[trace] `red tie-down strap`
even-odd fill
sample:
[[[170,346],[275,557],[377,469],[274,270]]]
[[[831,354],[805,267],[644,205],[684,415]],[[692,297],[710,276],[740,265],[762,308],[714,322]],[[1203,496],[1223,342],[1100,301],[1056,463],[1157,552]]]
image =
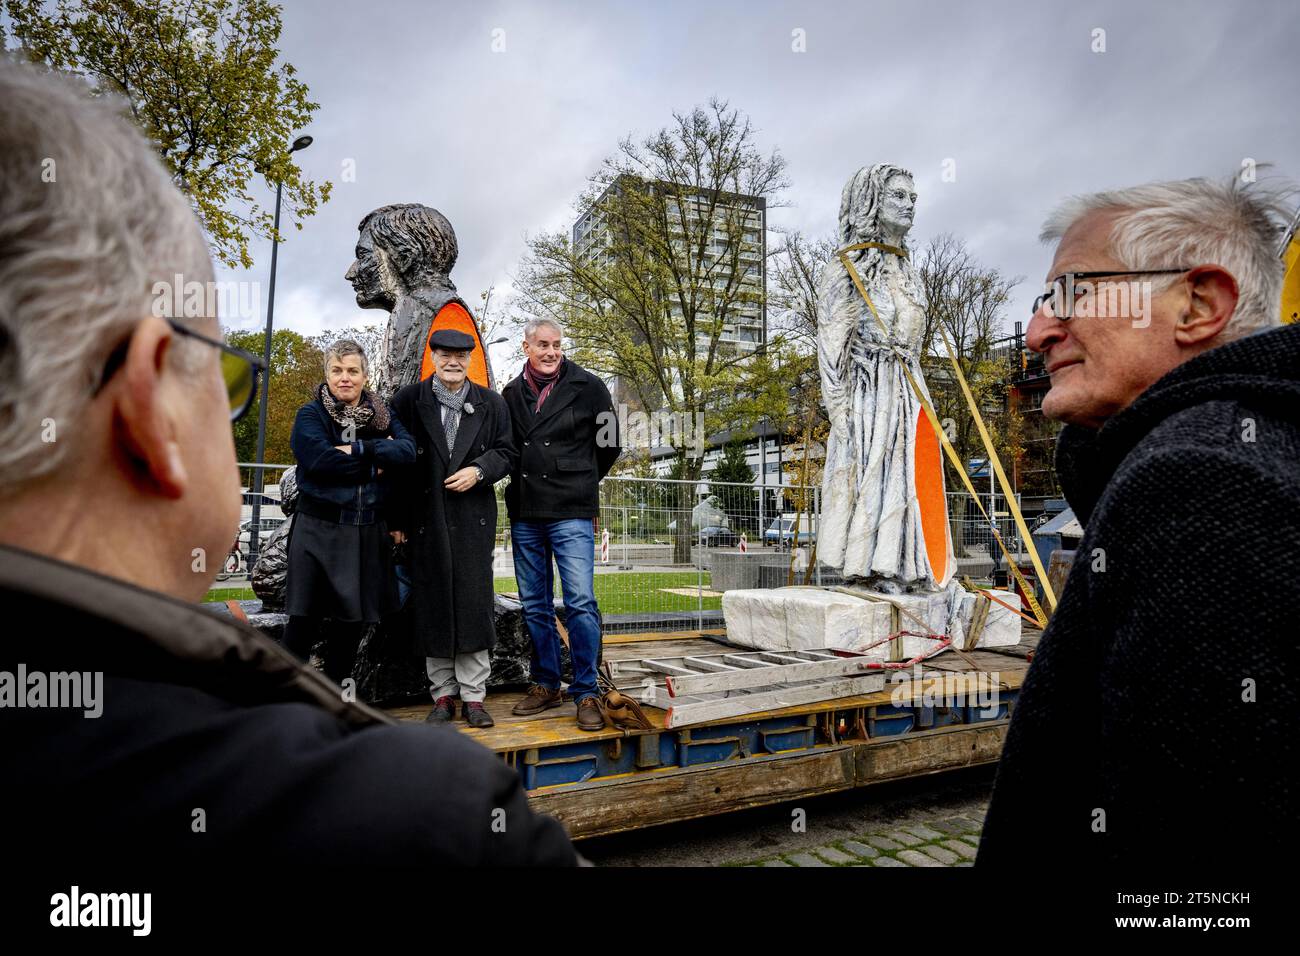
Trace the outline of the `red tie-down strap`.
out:
[[[952,638],[946,634],[927,634],[902,630],[894,633],[861,649],[863,651],[879,646],[903,636],[915,636],[929,639],[936,642],[935,646],[907,661],[899,662],[872,662],[862,665],[866,669],[901,669],[909,667],[933,656],[952,645]]]

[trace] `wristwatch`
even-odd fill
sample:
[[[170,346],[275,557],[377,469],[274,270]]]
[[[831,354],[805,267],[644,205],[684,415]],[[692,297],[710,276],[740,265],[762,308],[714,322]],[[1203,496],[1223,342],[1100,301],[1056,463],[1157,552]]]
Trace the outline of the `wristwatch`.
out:
[[[473,465],[474,468],[477,474],[479,483],[485,481],[485,474],[482,468],[477,465]]]

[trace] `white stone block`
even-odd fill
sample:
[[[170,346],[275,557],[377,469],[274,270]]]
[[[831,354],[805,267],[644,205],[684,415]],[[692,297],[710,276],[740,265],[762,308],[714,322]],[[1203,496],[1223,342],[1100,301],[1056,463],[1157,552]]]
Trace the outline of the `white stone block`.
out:
[[[937,642],[931,635],[949,634],[949,592],[927,592],[895,595],[871,592],[865,598],[833,590],[796,587],[773,589],[741,589],[724,592],[722,603],[729,644],[763,650],[843,649],[865,654],[881,662],[889,659],[894,607],[898,608],[899,629],[904,632],[902,639],[902,660],[932,654]],[[1020,642],[1020,618],[1009,608],[993,602],[980,637],[977,647],[1010,646]],[[954,646],[963,650],[977,595],[962,591],[957,617],[950,628]],[[1020,602],[1016,595],[1003,591],[987,592],[1012,607]]]
[[[763,650],[841,649],[858,651],[887,637],[890,632],[890,610],[887,606],[835,591],[810,588],[781,588],[725,591],[722,601],[728,643]]]
[[[976,648],[1000,646],[1011,646],[1019,643],[1021,636],[1021,619],[1011,608],[1021,606],[1021,599],[1016,593],[998,590],[989,589],[984,592],[1004,603],[991,602],[989,611],[983,630],[979,636]],[[961,616],[968,626],[979,598],[976,594],[967,592],[963,597]],[[964,643],[957,645],[964,649]]]
[[[948,631],[948,593],[944,591],[900,594],[887,594],[875,592],[864,592],[872,595],[871,604],[888,608],[892,605],[899,608],[898,618],[900,631],[905,632],[902,637],[902,659],[906,660],[932,653],[940,642],[929,635],[946,635]],[[883,660],[889,660],[889,646],[885,644],[866,652],[871,656]],[[954,641],[964,639],[964,629],[954,636]],[[959,620],[958,627],[963,627]]]
[[[1022,604],[1020,596],[1012,592],[996,590],[986,592],[1011,607],[1005,607],[995,602],[991,602],[988,616],[982,632],[979,637],[977,647],[1010,646],[1018,644],[1021,638],[1021,619],[1011,608],[1020,608]],[[971,594],[972,608],[976,596]],[[969,621],[969,612],[966,616]]]

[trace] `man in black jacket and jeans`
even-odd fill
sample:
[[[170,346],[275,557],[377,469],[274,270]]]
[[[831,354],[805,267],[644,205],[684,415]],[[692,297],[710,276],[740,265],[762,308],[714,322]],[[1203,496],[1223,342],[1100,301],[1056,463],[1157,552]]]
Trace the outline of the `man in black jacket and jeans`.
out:
[[[575,864],[577,856],[557,820],[531,813],[517,771],[460,733],[419,724],[400,726],[377,710],[346,700],[338,687],[254,629],[199,607],[234,536],[239,516],[240,486],[231,423],[255,401],[254,357],[223,345],[217,315],[169,317],[174,281],[203,287],[214,278],[203,233],[148,142],[110,102],[29,69],[0,64],[0,531],[0,597],[7,614],[0,654],[0,747],[7,777],[0,791],[6,857],[27,866],[58,865],[69,881],[86,881],[87,866],[149,866],[161,889],[195,871],[162,862],[239,867],[231,887],[261,876],[267,863],[330,866],[365,874],[367,864],[407,864],[436,872],[455,864]],[[48,156],[59,156],[58,185],[43,184],[33,173]],[[24,706],[15,707],[13,678],[22,674]]]
[[[1191,180],[1144,186],[1072,200],[1048,221],[1042,238],[1059,241],[1044,297],[1037,302],[1026,341],[1045,358],[1051,384],[1042,412],[1066,423],[1058,442],[1057,467],[1063,491],[1086,530],[1060,602],[1035,654],[1011,720],[978,855],[978,865],[1108,866],[1113,872],[1210,865],[1216,878],[1240,874],[1245,862],[1283,852],[1296,833],[1297,610],[1300,601],[1300,326],[1279,326],[1282,266],[1276,255],[1285,211],[1265,186]]]
[[[599,379],[562,355],[562,330],[551,321],[537,320],[527,323],[523,344],[526,360],[523,371],[502,390],[512,418],[519,459],[504,496],[510,516],[514,564],[526,624],[532,644],[532,688],[513,711],[517,715],[532,715],[561,704],[560,643],[554,616],[552,557],[559,566],[573,671],[570,693],[577,706],[578,728],[595,732],[606,724],[599,704],[596,671],[601,642],[601,623],[594,591],[594,524],[599,512],[598,485],[620,455],[617,417],[608,390]]]

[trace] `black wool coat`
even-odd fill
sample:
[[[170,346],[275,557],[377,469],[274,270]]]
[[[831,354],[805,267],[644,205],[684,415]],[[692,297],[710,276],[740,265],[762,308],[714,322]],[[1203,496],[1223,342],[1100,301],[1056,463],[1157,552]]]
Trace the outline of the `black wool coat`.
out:
[[[350,444],[351,453],[339,452],[336,447],[348,443],[343,440],[343,427],[329,415],[322,399],[316,397],[299,408],[291,434],[291,446],[296,462],[296,476],[300,493],[334,505],[352,508],[369,508],[381,499],[386,487],[377,472],[381,469],[388,470],[414,460],[414,446],[402,425],[391,420],[387,428],[381,431],[370,424],[357,429]]]
[[[574,865],[579,861],[559,822],[530,810],[518,773],[468,737],[447,728],[398,723],[380,711],[349,701],[340,688],[253,628],[212,611],[51,559],[0,545],[0,598],[8,610],[6,638],[0,649],[0,672],[100,672],[99,716],[89,720],[78,707],[0,708],[0,749],[10,775],[0,789],[0,819],[6,820],[5,851],[11,859],[80,874],[127,865],[155,875],[181,868],[257,882],[264,868],[307,867]],[[195,808],[204,810],[205,831],[193,829]],[[505,812],[500,833],[488,823]]]
[[[429,379],[397,390],[390,404],[394,417],[406,427],[416,444],[416,464],[393,472],[391,504],[387,511],[388,528],[406,533],[406,562],[413,584],[406,608],[420,654],[448,659],[456,654],[490,649],[495,641],[492,559],[498,513],[493,484],[511,472],[516,456],[509,413],[502,396],[469,381],[465,385],[467,402],[474,407],[472,415],[462,411],[454,448],[448,450],[442,424],[442,407],[435,397]],[[466,492],[448,491],[444,480],[462,468],[475,465],[483,470],[485,479]]]
[[[1161,873],[1206,872],[1225,879],[1260,857],[1288,858],[1300,817],[1296,783],[1300,616],[1300,326],[1288,326],[1221,345],[1172,370],[1096,432],[1066,425],[1057,444],[1057,469],[1065,494],[1086,530],[1055,614],[1038,647],[1015,705],[987,814],[976,864],[1022,867],[1105,867],[1117,874],[1156,865]]]
[[[533,410],[535,403],[522,373],[505,386],[502,393],[510,409],[519,458],[504,496],[511,521],[553,521],[574,518],[596,518],[599,512],[598,484],[618,458],[621,451],[618,421],[609,391],[600,379],[566,358],[561,375],[537,415]]]

